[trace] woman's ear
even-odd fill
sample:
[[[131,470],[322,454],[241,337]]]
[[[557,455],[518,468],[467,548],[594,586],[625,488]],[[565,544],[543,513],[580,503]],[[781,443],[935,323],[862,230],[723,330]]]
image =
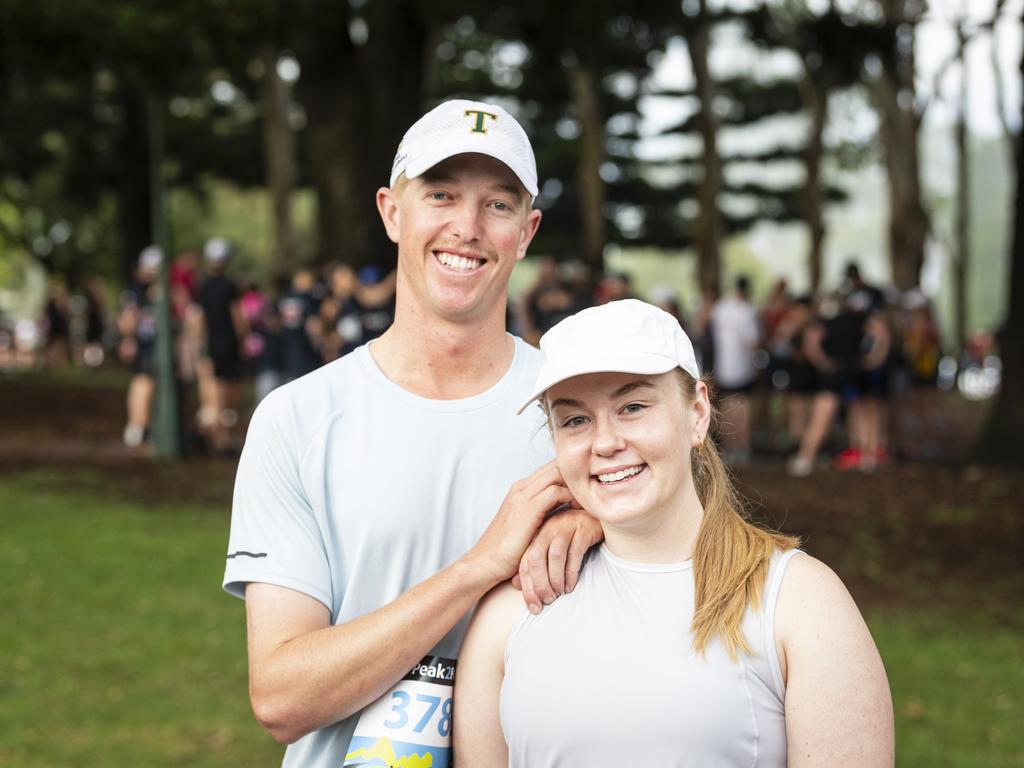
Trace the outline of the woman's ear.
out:
[[[704,381],[697,379],[695,383],[693,400],[690,405],[693,421],[692,448],[704,442],[710,428],[711,412],[710,394],[707,386]]]

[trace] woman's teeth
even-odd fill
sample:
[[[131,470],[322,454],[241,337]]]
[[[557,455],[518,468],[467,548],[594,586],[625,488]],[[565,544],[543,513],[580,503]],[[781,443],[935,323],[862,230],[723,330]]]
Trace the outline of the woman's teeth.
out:
[[[605,474],[598,474],[597,477],[600,482],[607,483],[616,482],[635,475],[639,473],[644,467],[644,465],[637,466],[617,471],[617,472]]]

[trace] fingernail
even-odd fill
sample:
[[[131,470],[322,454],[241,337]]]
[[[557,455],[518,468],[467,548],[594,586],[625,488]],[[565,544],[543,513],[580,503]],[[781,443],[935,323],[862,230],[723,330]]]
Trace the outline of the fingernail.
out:
[[[541,610],[540,606],[536,604],[530,604],[529,607],[530,612],[534,614],[538,614]]]

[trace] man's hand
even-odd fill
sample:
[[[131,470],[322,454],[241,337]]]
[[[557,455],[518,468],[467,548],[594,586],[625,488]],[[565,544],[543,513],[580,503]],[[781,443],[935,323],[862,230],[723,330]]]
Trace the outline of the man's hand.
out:
[[[486,575],[492,586],[516,575],[521,560],[539,528],[549,513],[560,506],[576,502],[567,488],[555,461],[551,461],[527,477],[513,484],[496,515],[477,543],[465,557]]]
[[[518,573],[513,580],[513,585],[522,590],[524,600],[532,613],[539,613],[543,604],[549,604],[557,597],[574,589],[577,583],[583,559],[589,549],[604,538],[600,523],[588,513],[577,507],[572,507],[551,516],[542,526],[521,559]]]

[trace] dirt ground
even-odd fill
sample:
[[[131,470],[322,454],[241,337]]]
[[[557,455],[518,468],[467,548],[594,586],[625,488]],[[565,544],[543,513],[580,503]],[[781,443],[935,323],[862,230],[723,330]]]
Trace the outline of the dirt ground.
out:
[[[842,576],[863,607],[923,607],[940,604],[985,613],[1002,622],[1021,623],[1019,600],[1024,588],[1024,473],[971,465],[948,457],[944,461],[896,463],[870,475],[824,469],[803,480],[787,477],[781,457],[770,457],[736,471],[739,487],[752,502],[753,512],[784,531],[801,536],[806,550],[827,562]],[[194,456],[178,462],[161,461],[124,449],[120,440],[124,409],[123,392],[117,388],[51,381],[35,376],[28,379],[0,379],[0,475],[45,467],[67,473],[69,484],[81,473],[93,493],[98,485],[115,497],[152,503],[195,502],[228,513],[235,458]],[[971,441],[969,421],[950,419],[940,440],[962,447]]]

